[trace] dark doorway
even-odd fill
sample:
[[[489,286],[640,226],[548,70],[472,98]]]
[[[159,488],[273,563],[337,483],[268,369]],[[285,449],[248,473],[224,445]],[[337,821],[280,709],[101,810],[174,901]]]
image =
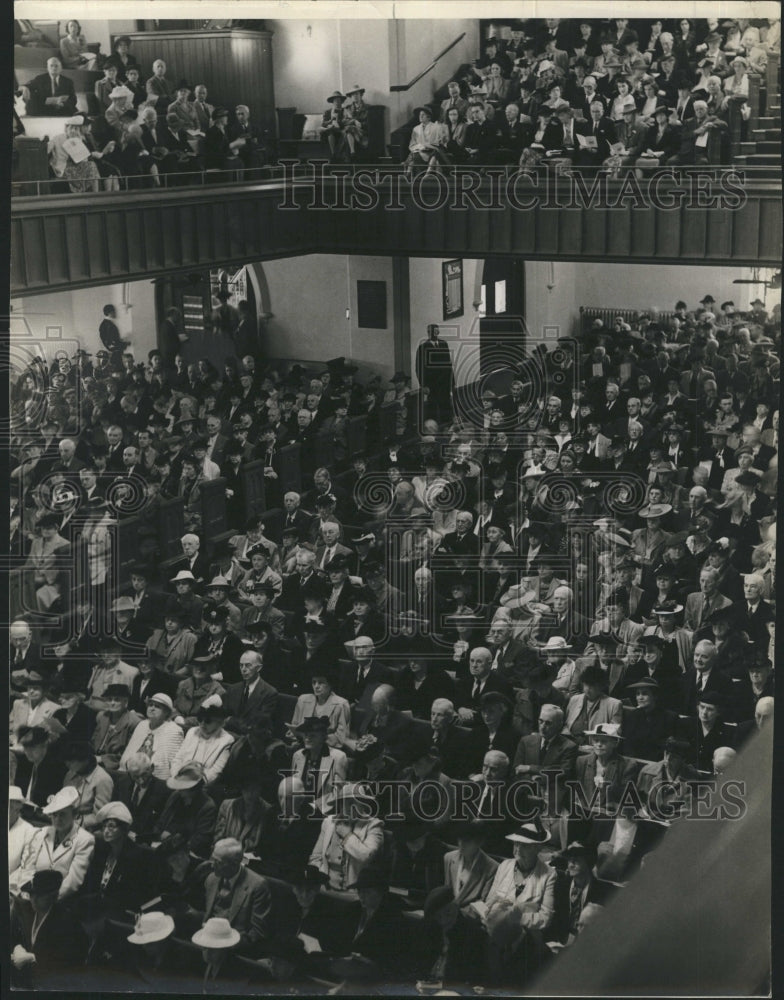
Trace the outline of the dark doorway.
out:
[[[480,371],[483,378],[498,369],[519,365],[523,361],[526,343],[525,310],[525,285],[524,262],[519,258],[494,257],[485,260],[482,275],[482,298],[484,305],[484,315],[480,322]]]

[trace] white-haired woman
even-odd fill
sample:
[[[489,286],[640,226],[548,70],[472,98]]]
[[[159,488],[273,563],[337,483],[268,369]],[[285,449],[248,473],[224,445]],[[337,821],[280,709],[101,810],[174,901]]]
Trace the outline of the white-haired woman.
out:
[[[83,119],[77,116],[65,123],[65,133],[53,138],[49,143],[48,149],[52,171],[55,175],[67,181],[72,192],[79,193],[98,192],[100,175],[90,151],[84,141]]]

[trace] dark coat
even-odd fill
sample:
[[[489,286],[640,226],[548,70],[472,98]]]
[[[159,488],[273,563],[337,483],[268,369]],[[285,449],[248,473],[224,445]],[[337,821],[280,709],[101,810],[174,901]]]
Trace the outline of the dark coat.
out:
[[[136,912],[144,902],[156,896],[160,874],[157,858],[151,850],[127,839],[106,885],[101,885],[104,868],[109,857],[109,848],[101,839],[97,839],[84,884],[83,893],[90,904],[88,912],[92,915],[96,906],[105,915],[116,915],[120,919],[128,920],[127,910]]]
[[[47,804],[49,798],[61,789],[66,769],[61,753],[61,748],[50,745],[42,761],[38,764],[32,786],[30,784],[34,765],[23,755],[19,755],[14,783],[19,786],[30,801],[41,807]]]
[[[59,82],[52,95],[52,82],[48,73],[43,73],[30,80],[27,85],[30,93],[30,100],[27,106],[28,113],[34,115],[59,116],[70,116],[75,113],[77,104],[73,81],[62,72],[59,76]],[[61,107],[47,106],[45,102],[50,96],[65,97],[66,101]]]
[[[134,784],[127,772],[119,772],[116,779],[114,800],[122,802],[131,811],[133,818],[132,831],[136,833],[137,844],[153,841],[155,830],[167,801],[172,793],[163,780],[152,776],[138,805],[132,803]]]
[[[249,730],[269,727],[278,701],[278,691],[260,677],[245,706],[241,707],[242,697],[245,685],[241,682],[227,687],[222,701],[228,713],[227,720],[227,727],[230,731],[243,733]]]
[[[32,938],[32,931],[35,914],[30,900],[19,896],[14,900],[11,912],[10,943],[12,950],[17,944],[36,955],[36,963],[19,971],[12,969],[12,984],[17,988],[26,989],[67,988],[65,977],[71,981],[72,988],[78,984],[77,976],[84,973],[83,967],[87,953],[87,939],[80,925],[60,903],[55,904],[40,927],[34,944]]]
[[[666,738],[672,735],[676,719],[675,713],[666,709],[655,708],[652,712],[645,712],[639,709],[624,713],[623,726],[624,743],[623,748],[626,755],[651,761],[658,761],[661,757],[662,745]]]

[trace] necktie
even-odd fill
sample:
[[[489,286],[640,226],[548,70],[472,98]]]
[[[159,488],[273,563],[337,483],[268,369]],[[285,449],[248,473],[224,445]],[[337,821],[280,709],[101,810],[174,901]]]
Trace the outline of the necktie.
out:
[[[480,681],[476,680],[473,686],[472,697],[475,701],[478,697],[481,689]]]
[[[363,669],[360,667],[358,670],[356,684],[359,689],[364,684],[365,676]]]
[[[141,785],[136,784],[133,789],[131,797],[131,804],[132,808],[136,808],[138,806],[141,795]]]
[[[250,692],[249,686],[250,685],[246,684],[243,689],[242,695],[240,701],[240,711],[244,710],[247,706],[248,701]]]
[[[56,92],[59,78],[55,77],[53,78],[52,79],[52,96],[56,96]]]

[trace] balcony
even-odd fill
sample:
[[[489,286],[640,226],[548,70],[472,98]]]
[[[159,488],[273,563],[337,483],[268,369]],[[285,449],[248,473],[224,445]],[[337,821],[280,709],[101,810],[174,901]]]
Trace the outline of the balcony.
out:
[[[779,264],[782,238],[780,182],[717,168],[685,168],[676,174],[667,170],[638,179],[632,174],[602,180],[596,175],[566,176],[547,171],[525,178],[499,167],[481,172],[457,171],[447,178],[415,178],[412,184],[396,169],[346,171],[286,166],[274,180],[115,192],[16,197],[11,206],[11,296],[131,280],[192,269],[312,253],[460,256],[518,255],[529,259],[705,263],[754,266]]]

